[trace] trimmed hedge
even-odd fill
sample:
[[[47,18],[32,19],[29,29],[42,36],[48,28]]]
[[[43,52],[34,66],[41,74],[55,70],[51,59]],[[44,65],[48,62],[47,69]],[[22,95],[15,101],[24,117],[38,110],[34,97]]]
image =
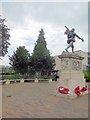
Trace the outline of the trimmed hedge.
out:
[[[22,78],[22,76],[18,74],[14,75],[2,75],[2,80],[8,79],[12,80],[10,79],[18,79]]]

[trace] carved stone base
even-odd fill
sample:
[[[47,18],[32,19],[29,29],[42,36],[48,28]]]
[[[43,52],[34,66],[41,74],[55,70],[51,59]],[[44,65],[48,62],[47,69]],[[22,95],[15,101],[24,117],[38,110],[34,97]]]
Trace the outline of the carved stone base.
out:
[[[70,90],[70,94],[66,95],[63,95],[59,93],[60,96],[67,96],[67,98],[69,97],[74,98],[78,96],[74,93],[74,89],[78,86],[80,86],[80,88],[85,87],[85,83],[84,76],[82,69],[82,61],[84,58],[77,55],[78,54],[70,53],[64,53],[58,57],[61,59],[61,67],[60,74],[58,82],[58,86],[63,86],[69,89]]]

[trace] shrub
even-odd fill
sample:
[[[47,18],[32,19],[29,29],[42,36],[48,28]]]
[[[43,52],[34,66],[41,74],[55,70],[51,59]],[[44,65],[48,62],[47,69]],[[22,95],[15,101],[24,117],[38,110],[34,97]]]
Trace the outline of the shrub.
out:
[[[84,77],[86,80],[86,82],[90,82],[90,72],[84,72]]]

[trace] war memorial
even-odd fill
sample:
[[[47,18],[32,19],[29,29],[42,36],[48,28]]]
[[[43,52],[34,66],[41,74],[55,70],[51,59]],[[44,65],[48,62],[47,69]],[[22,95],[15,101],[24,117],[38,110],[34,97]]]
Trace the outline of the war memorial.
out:
[[[88,90],[87,86],[86,86],[84,77],[82,67],[82,60],[84,59],[83,57],[78,55],[79,54],[74,53],[74,47],[75,37],[80,38],[78,39],[82,40],[83,43],[84,41],[84,39],[79,37],[75,32],[75,29],[74,28],[70,30],[66,26],[64,27],[68,30],[65,31],[65,33],[67,36],[67,43],[69,44],[65,50],[66,51],[63,51],[61,55],[57,56],[60,58],[61,62],[61,68],[59,76],[60,76],[58,81],[58,85],[61,85],[57,87],[56,94],[57,95],[64,97],[73,99],[74,98],[78,97],[80,95],[88,94],[87,90]],[[70,52],[67,50],[71,47],[72,48],[72,52]]]

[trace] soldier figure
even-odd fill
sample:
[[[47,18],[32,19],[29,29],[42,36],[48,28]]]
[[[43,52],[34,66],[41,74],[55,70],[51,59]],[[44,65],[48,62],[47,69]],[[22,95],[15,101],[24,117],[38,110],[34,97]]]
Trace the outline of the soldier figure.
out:
[[[75,36],[81,40],[82,40],[83,43],[84,41],[84,39],[79,37],[75,32],[75,29],[73,27],[70,31],[65,25],[66,30],[67,29],[64,34],[68,35],[67,36],[67,40],[68,38],[67,43],[69,44],[65,50],[68,52],[68,50],[71,46],[72,50],[73,53],[74,51],[74,47],[73,43],[75,42]]]

